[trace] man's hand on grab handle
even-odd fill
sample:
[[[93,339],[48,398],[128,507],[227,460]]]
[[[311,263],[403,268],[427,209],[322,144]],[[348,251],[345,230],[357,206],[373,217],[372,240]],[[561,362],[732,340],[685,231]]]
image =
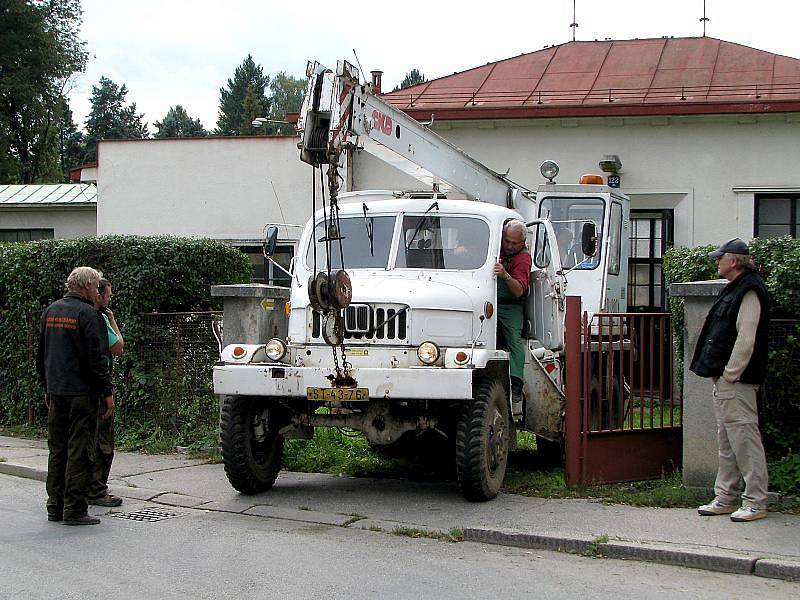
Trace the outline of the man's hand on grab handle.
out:
[[[107,395],[105,399],[107,409],[105,413],[101,417],[102,420],[107,420],[113,416],[115,404],[113,395]]]

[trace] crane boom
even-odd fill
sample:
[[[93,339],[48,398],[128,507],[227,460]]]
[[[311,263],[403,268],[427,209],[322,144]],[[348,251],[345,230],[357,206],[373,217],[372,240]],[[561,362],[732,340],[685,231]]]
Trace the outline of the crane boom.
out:
[[[310,63],[307,72],[309,79],[305,98],[298,122],[298,130],[302,133],[301,159],[313,165],[340,165],[344,151],[355,148],[362,148],[414,178],[432,186],[444,183],[464,194],[467,198],[515,208],[520,197],[532,194],[529,190],[514,184],[468,155],[417,121],[373,93],[372,86],[360,84],[357,68],[345,61],[339,61],[336,73],[317,63]]]

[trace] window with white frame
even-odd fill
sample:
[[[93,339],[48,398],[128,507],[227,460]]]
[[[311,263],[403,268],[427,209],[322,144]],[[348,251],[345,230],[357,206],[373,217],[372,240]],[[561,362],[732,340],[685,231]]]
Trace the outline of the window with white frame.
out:
[[[789,194],[764,194],[755,196],[755,213],[754,236],[768,238],[786,236],[797,238],[800,231],[800,192]]]

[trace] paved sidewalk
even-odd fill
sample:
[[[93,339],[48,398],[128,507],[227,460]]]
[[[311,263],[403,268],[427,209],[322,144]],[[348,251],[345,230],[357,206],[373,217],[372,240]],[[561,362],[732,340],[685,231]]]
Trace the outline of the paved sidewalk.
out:
[[[657,562],[713,570],[800,581],[800,516],[771,513],[768,519],[752,523],[733,523],[727,516],[700,517],[694,509],[664,509],[609,505],[594,501],[530,498],[505,493],[488,503],[466,503],[453,483],[435,484],[282,472],[271,491],[250,497],[239,494],[227,483],[222,466],[179,455],[152,455],[118,452],[114,461],[111,484],[113,492],[124,497],[165,505],[367,529],[390,531],[400,527],[447,532],[455,528],[463,530],[467,541],[567,551]],[[0,473],[44,480],[47,463],[46,443],[0,436]]]

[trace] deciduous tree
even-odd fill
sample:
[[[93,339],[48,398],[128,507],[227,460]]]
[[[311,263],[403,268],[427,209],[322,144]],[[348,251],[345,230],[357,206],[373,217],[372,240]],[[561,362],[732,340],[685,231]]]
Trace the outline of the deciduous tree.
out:
[[[62,176],[60,167],[59,124],[62,118],[65,92],[72,75],[84,70],[88,57],[78,34],[81,20],[80,0],[3,0],[0,10],[0,181],[25,183],[60,180]]]

